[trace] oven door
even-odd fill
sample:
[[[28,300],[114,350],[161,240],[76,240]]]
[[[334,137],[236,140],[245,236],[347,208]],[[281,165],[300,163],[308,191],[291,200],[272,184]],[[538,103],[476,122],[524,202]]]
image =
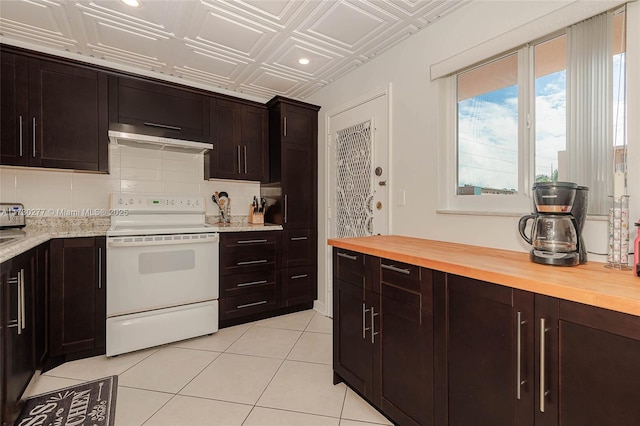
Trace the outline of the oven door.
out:
[[[115,316],[218,299],[219,290],[218,278],[219,268],[219,237],[217,233],[135,236],[107,237],[107,317]]]

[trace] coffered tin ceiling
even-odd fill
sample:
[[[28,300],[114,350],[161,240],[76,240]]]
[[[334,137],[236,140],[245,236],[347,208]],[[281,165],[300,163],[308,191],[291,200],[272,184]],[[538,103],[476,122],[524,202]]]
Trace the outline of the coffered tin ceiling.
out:
[[[302,99],[366,62],[440,18],[463,5],[464,1],[442,0],[140,0],[141,7],[133,8],[115,0],[79,1],[51,0],[0,0],[0,35],[4,42],[29,46],[46,51],[66,51],[81,61],[86,56],[102,59],[116,68],[126,66],[180,78],[184,83],[242,93],[264,99],[277,95]],[[300,65],[297,59],[309,58],[310,64]]]

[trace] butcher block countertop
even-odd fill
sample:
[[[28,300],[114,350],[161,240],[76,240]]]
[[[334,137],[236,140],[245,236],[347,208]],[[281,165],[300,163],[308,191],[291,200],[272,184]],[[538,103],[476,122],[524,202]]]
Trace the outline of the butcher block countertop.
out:
[[[531,262],[527,253],[400,236],[373,236],[356,238],[328,239],[328,245],[445,272],[563,299],[634,315],[640,316],[640,278],[634,276],[632,271],[613,270],[604,267],[604,263],[590,262],[584,265],[566,267],[542,265]]]

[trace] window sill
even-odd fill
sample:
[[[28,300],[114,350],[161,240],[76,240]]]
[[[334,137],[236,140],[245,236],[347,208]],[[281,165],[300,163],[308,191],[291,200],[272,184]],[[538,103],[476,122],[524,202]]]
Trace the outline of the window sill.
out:
[[[521,217],[525,215],[531,214],[531,212],[509,212],[475,211],[464,210],[442,209],[437,209],[436,212],[438,214],[461,215],[468,216],[483,216],[506,217]],[[607,221],[608,217],[604,215],[588,215],[587,218],[588,221]]]

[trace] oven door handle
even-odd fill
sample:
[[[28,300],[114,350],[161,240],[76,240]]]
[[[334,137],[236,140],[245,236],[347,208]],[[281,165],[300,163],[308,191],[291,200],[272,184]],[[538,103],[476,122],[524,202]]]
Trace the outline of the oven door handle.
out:
[[[191,239],[183,240],[165,240],[133,241],[108,241],[107,246],[111,248],[137,247],[142,246],[148,247],[149,246],[157,246],[182,245],[194,244],[209,243],[217,243],[218,239],[214,237],[208,238]]]

